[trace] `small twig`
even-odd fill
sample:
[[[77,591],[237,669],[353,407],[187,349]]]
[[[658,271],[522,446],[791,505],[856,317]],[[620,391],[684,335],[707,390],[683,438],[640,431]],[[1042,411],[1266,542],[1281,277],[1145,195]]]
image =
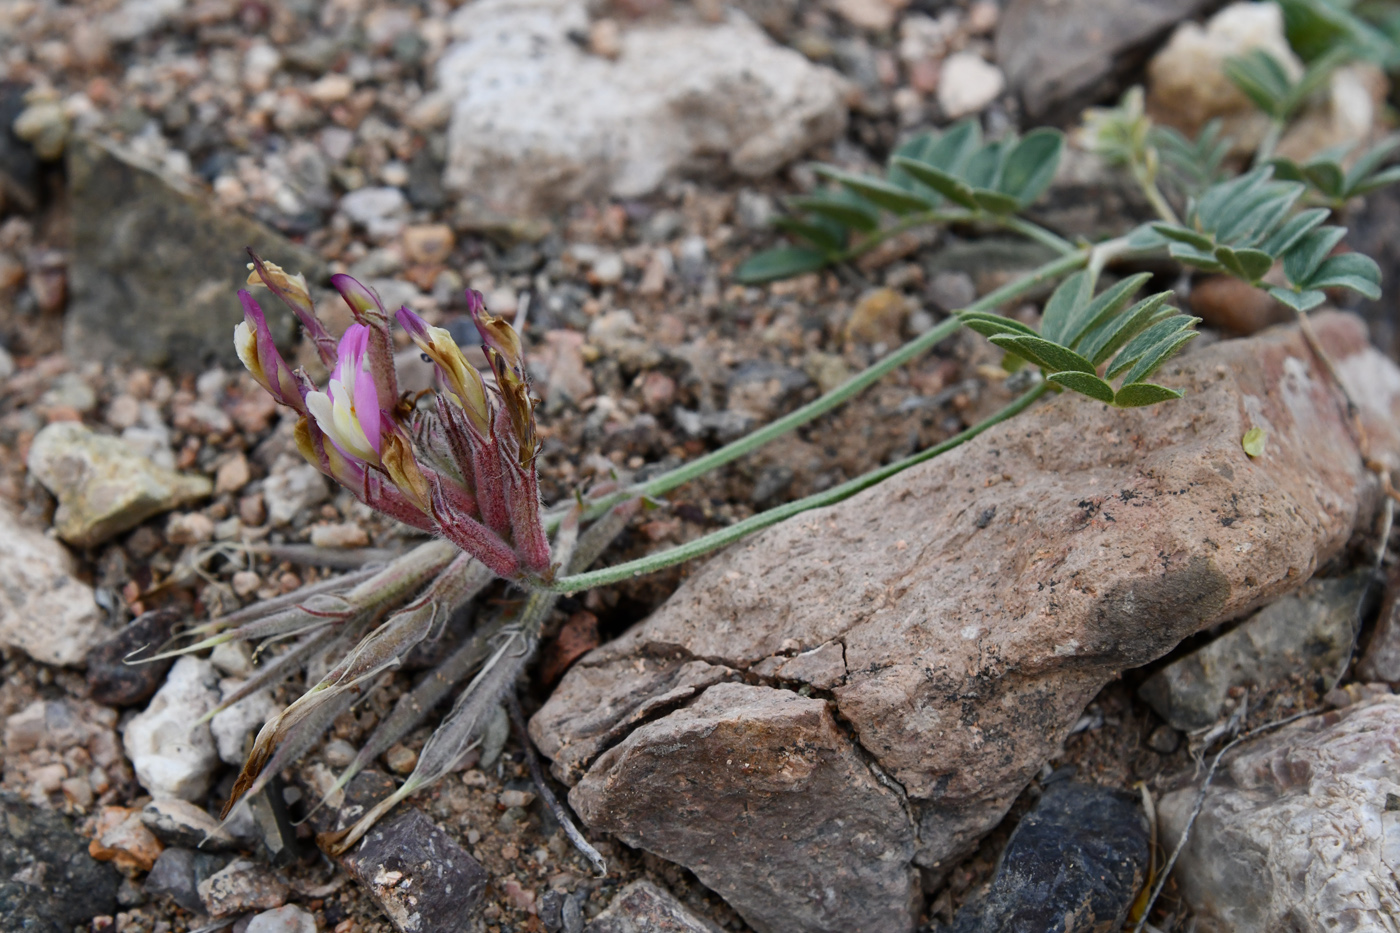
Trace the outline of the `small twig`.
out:
[[[524,751],[529,769],[542,801],[576,849],[589,861],[598,877],[604,877],[607,873],[606,862],[599,852],[587,841],[549,787],[533,744],[529,736],[525,719],[516,694],[513,690],[507,695],[506,702],[510,716]]]
[[[1321,709],[1310,709],[1265,724],[1238,736],[1225,745],[1214,758],[1199,789],[1193,810],[1171,855],[1166,863],[1138,922],[1133,929],[1133,933],[1142,933],[1155,903],[1169,878],[1179,856],[1189,839],[1192,828],[1203,807],[1207,790],[1219,765],[1226,753],[1243,741],[1311,715],[1319,713]]]

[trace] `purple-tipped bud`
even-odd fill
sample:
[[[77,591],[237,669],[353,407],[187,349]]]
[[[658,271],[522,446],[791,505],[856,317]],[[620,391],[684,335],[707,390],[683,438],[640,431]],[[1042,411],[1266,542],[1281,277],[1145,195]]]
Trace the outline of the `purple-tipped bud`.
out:
[[[430,326],[419,316],[404,306],[396,314],[397,319],[420,350],[433,360],[454,401],[466,412],[476,430],[483,436],[490,434],[491,410],[483,381],[479,373],[465,358],[447,330]]]
[[[323,363],[328,366],[335,360],[335,342],[315,315],[313,304],[304,274],[291,275],[274,263],[264,261],[249,247],[247,251],[252,260],[247,284],[261,284],[266,286],[293,310],[315,345]]]
[[[302,414],[306,411],[300,382],[275,346],[262,309],[246,290],[239,290],[238,295],[243,307],[244,321],[235,327],[235,346],[240,359],[256,381],[280,403]]]
[[[495,351],[503,357],[510,368],[523,374],[523,354],[519,335],[507,321],[486,311],[481,293],[474,290],[468,290],[466,294],[468,303],[468,309],[485,346]]]

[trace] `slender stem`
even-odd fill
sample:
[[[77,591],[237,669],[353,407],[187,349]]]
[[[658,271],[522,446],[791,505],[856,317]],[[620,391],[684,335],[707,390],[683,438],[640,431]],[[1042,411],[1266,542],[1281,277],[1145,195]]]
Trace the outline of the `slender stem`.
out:
[[[646,574],[703,555],[802,512],[837,503],[906,469],[951,450],[1029,407],[1049,389],[1049,383],[1041,382],[987,419],[928,449],[862,475],[823,492],[766,511],[693,541],[658,554],[595,571],[566,576],[544,585],[551,590],[570,593]]]
[[[1149,173],[1148,169],[1140,163],[1134,161],[1131,174],[1152,208],[1161,220],[1172,225],[1179,225],[1180,221],[1174,210],[1157,185],[1153,173]]]
[[[891,238],[916,227],[937,223],[962,223],[976,219],[975,215],[968,211],[950,211],[930,210],[905,216],[895,223],[889,226],[870,233],[856,245],[840,257],[841,262],[854,259],[869,252]]]
[[[1006,229],[1016,232],[1055,251],[1062,255],[1069,255],[1077,252],[1078,248],[1072,243],[1049,230],[1039,225],[1014,215],[989,215],[987,219]]]
[[[741,438],[675,469],[586,504],[582,519],[589,520],[616,504],[631,498],[661,495],[747,454],[773,440],[827,413],[906,363],[922,355],[955,331],[959,325],[955,318],[950,318],[891,353],[838,388]],[[1087,264],[1093,251],[1081,249],[1045,264],[1024,276],[993,291],[967,307],[968,311],[989,311]],[[563,515],[563,509],[546,516],[546,528],[553,529]],[[1099,245],[1099,250],[1119,241]]]

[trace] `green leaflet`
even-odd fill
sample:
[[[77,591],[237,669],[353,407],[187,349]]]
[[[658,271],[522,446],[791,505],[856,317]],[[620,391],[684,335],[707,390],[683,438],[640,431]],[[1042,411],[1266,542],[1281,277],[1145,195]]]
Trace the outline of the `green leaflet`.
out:
[[[1105,381],[1092,374],[1074,371],[1052,373],[1047,377],[1049,381],[1060,385],[1099,401],[1112,404],[1115,398],[1115,393],[1112,387]]]
[[[1182,397],[1182,392],[1155,384],[1138,382],[1125,385],[1116,392],[1114,400],[1115,406],[1122,408],[1141,407],[1165,401],[1178,399]]]
[[[824,253],[811,249],[799,247],[778,247],[761,252],[749,258],[735,274],[735,279],[744,284],[761,284],[820,270],[826,266],[828,259]]]
[[[1093,374],[1095,370],[1091,363],[1075,352],[1050,341],[1038,337],[1007,335],[999,335],[989,338],[991,342],[1032,362],[1048,372],[1076,371]]]

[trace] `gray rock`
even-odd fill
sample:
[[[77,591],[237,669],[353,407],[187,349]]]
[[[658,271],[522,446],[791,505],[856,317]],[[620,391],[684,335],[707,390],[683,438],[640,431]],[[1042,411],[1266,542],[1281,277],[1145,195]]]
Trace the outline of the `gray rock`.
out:
[[[737,684],[711,686],[691,706],[637,729],[602,755],[569,795],[570,804],[589,825],[615,834],[629,844],[683,863],[758,929],[778,933],[883,932],[912,929],[918,914],[919,880],[911,865],[916,832],[900,796],[880,783],[842,733],[823,702],[783,690]],[[677,783],[676,774],[690,775],[691,780]]]
[[[318,927],[314,916],[297,906],[289,904],[276,909],[259,913],[249,921],[244,933],[318,933]]]
[[[30,933],[70,933],[78,924],[87,925],[93,916],[115,914],[120,874],[112,864],[94,861],[87,852],[88,841],[76,833],[67,818],[52,810],[28,805],[12,794],[0,794],[0,914],[0,929]]]
[[[0,565],[5,568],[0,594],[0,646],[20,650],[43,663],[65,666],[80,665],[90,650],[109,636],[105,613],[96,605],[92,588],[76,578],[72,557],[60,543],[21,523],[7,507],[0,505]]]
[[[714,682],[757,675],[759,664],[838,641],[844,648],[845,681],[831,691],[838,714],[867,754],[906,792],[920,826],[913,861],[931,869],[964,852],[1000,821],[1105,683],[1168,652],[1186,636],[1245,614],[1294,589],[1372,521],[1380,495],[1362,464],[1334,390],[1295,328],[1205,347],[1165,367],[1161,381],[1187,392],[1182,400],[1148,409],[1116,410],[1061,396],[926,464],[910,469],[834,507],[803,514],[710,559],[652,617],[576,662],[531,724],[532,735],[562,781],[591,789],[578,808],[587,822],[621,828],[643,846],[702,873],[715,858],[711,824],[682,820],[683,802],[719,780],[748,805],[748,820],[765,823],[779,806],[731,771],[706,772],[696,786],[689,752],[651,750],[648,737],[681,731],[695,708],[669,712]],[[1357,318],[1323,313],[1314,324],[1360,405],[1373,450],[1387,464],[1400,464],[1400,371],[1370,346]],[[812,908],[798,887],[774,891],[765,885],[774,872],[764,863],[719,892],[729,900],[790,917]],[[752,837],[747,855],[790,862],[830,857],[823,841]],[[898,850],[906,830],[897,819],[872,831],[871,848]],[[1255,461],[1243,454],[1239,439],[1255,424],[1268,430],[1268,451]],[[647,821],[663,811],[667,820],[654,835]],[[893,896],[885,910],[906,909]]]
[[[205,911],[213,917],[221,917],[250,911],[275,909],[285,904],[289,891],[288,886],[265,866],[245,859],[238,859],[199,883],[197,889]]]
[[[670,893],[647,880],[639,880],[628,885],[615,896],[606,909],[584,928],[585,933],[714,933],[714,928],[695,917]]]
[[[316,256],[244,216],[218,211],[206,194],[190,191],[101,143],[79,139],[68,146],[68,176],[72,213],[73,248],[68,274],[70,297],[65,320],[65,351],[73,358],[169,367],[200,373],[216,360],[232,370],[239,366],[231,335],[243,316],[235,291],[247,277],[245,246],[314,282],[324,276],[324,266]],[[264,305],[279,345],[291,347],[294,318],[264,291]]]
[[[1361,605],[1369,586],[1370,571],[1362,571],[1345,578],[1315,582],[1299,593],[1275,601],[1223,636],[1153,674],[1139,689],[1139,694],[1172,727],[1187,732],[1208,728],[1225,713],[1229,689],[1235,687],[1269,688],[1298,673],[1324,676],[1330,685],[1349,661],[1360,624]]]
[[[269,519],[274,526],[286,525],[330,497],[326,478],[320,471],[299,457],[284,454],[274,465],[272,473],[263,484],[263,495]]]
[[[236,839],[227,828],[221,828],[220,821],[195,804],[183,799],[168,797],[152,801],[142,810],[141,821],[161,842],[168,846],[200,850],[207,852],[231,851],[244,848],[247,840]]]
[[[1116,95],[1120,84],[1154,46],[1176,23],[1220,5],[1220,0],[1065,0],[1051,4],[1035,0],[1013,0],[1002,13],[995,41],[997,60],[1032,119],[1055,122],[1076,118],[1081,108]]]
[[[196,852],[186,848],[169,847],[162,851],[146,878],[142,889],[149,897],[167,897],[188,911],[203,911],[203,905],[198,896],[195,864]]]
[[[1215,776],[1174,873],[1179,890],[1196,917],[1200,933],[1331,933],[1338,930],[1381,931],[1392,929],[1400,904],[1395,882],[1400,867],[1400,696],[1388,695],[1297,722],[1247,742],[1232,751]],[[1196,803],[1198,788],[1189,786],[1163,797],[1157,806],[1164,848],[1173,849]]]
[[[252,827],[264,861],[276,868],[291,864],[299,858],[303,850],[296,836],[296,828],[289,815],[283,793],[284,786],[280,778],[274,778],[257,793],[246,797],[246,806],[251,817]]]
[[[283,706],[275,701],[269,689],[257,691],[217,714],[211,719],[209,726],[221,760],[230,765],[242,766],[247,749],[248,739],[273,717],[282,711]],[[244,681],[236,678],[227,678],[220,682],[220,690],[223,698],[227,698],[243,685]]]
[[[126,0],[120,6],[100,19],[99,25],[111,39],[122,42],[132,41],[153,33],[167,24],[185,8],[187,0]]]
[[[165,470],[140,456],[119,439],[97,433],[77,422],[55,422],[42,429],[34,438],[27,464],[30,473],[57,497],[59,504],[54,516],[55,532],[67,542],[84,548],[98,544],[154,515],[209,496],[213,487],[208,477]]]
[[[34,211],[38,202],[39,161],[32,147],[13,132],[13,123],[26,108],[24,97],[28,89],[24,84],[0,81],[0,206],[9,203],[26,212]]]
[[[138,659],[152,657],[170,637],[175,626],[185,618],[185,612],[173,609],[163,609],[143,613],[117,633],[90,650],[86,657],[86,677],[92,700],[110,706],[127,706],[145,702],[154,694],[166,677],[174,660],[142,661]]]
[[[953,933],[1104,933],[1121,929],[1137,893],[1146,880],[1150,854],[1149,824],[1132,793],[1062,780],[1048,786],[1031,811],[1020,821],[1007,843],[984,899],[963,909],[954,923]]]
[[[228,864],[229,858],[177,846],[172,846],[163,850],[146,878],[143,887],[144,893],[149,896],[169,898],[187,910],[202,913],[205,907],[198,894],[198,885],[221,870]]]
[[[453,839],[431,821],[420,809],[399,809],[375,826],[361,843],[340,859],[342,865],[367,891],[400,933],[455,933],[479,905],[488,880],[485,870]]]
[[[174,797],[185,800],[195,800],[207,792],[210,781],[220,762],[208,725],[195,723],[219,702],[217,674],[210,662],[184,655],[172,667],[165,684],[156,694],[147,709],[127,722],[122,742],[140,783],[155,797]]]
[[[340,201],[340,208],[351,220],[365,228],[376,240],[396,235],[403,227],[407,218],[409,206],[407,199],[399,188],[387,187],[363,187],[346,194]],[[393,302],[386,302],[387,306],[393,308]]]
[[[589,28],[587,5],[581,0],[484,0],[458,12],[452,25],[460,40],[447,49],[438,63],[438,85],[456,101],[450,125],[445,185],[468,196],[478,213],[513,216],[537,213],[580,199],[600,196],[637,197],[655,190],[666,178],[705,160],[750,177],[769,174],[813,146],[839,136],[846,123],[845,84],[838,75],[773,42],[746,16],[730,9],[718,23],[653,20],[624,28],[616,61],[588,54],[569,35]]]

